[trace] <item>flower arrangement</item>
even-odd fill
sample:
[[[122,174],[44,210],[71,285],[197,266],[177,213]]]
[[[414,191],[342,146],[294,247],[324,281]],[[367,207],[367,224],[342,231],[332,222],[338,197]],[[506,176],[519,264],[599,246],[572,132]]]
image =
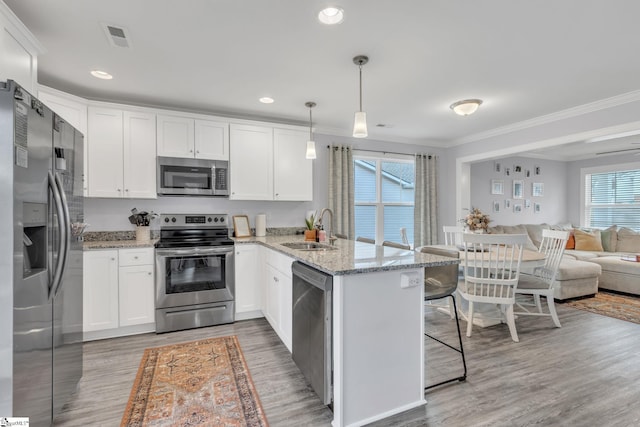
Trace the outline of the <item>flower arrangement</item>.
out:
[[[477,208],[472,208],[469,214],[464,218],[459,221],[473,231],[482,230],[486,230],[491,220],[490,221],[489,215],[483,213]]]
[[[149,226],[151,221],[159,216],[159,215],[153,212],[154,211],[148,212],[144,211],[140,212],[134,207],[131,211],[132,215],[128,218],[131,224],[138,226]]]

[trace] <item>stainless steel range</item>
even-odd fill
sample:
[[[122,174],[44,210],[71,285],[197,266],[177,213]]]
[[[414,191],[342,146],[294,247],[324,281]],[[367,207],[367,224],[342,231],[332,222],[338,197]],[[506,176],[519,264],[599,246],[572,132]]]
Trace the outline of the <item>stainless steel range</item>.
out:
[[[160,333],[234,322],[234,301],[235,288],[234,275],[234,242],[229,238],[228,219],[227,214],[161,214],[160,240],[156,244],[156,332]]]

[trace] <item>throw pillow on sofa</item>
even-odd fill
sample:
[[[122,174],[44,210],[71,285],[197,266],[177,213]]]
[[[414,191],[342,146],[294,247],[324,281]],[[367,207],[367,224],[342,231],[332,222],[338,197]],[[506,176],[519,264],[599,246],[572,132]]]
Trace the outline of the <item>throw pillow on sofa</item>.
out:
[[[575,238],[575,250],[591,251],[595,251],[602,252],[603,250],[601,239],[600,230],[594,230],[590,232],[583,231],[578,229],[574,229],[573,233]]]
[[[626,227],[622,227],[617,233],[617,243],[616,252],[629,252],[640,253],[640,234]]]
[[[575,243],[576,245],[575,237],[573,233],[573,231],[571,231],[569,235],[569,237],[566,244],[565,249],[575,249]]]
[[[604,251],[609,252],[616,252],[617,244],[617,225],[614,225],[604,230],[601,230],[601,240]]]

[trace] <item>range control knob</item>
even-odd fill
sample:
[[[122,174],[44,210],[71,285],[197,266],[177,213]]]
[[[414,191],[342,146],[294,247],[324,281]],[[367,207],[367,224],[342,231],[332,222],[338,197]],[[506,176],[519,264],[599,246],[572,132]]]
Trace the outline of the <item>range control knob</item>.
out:
[[[175,223],[177,221],[175,217],[172,217],[171,220],[172,223]]]
[[[208,217],[207,220],[208,222],[212,222],[212,218],[210,217]]]
[[[218,222],[219,220],[218,216],[217,218],[216,216],[214,219],[214,222]]]
[[[165,223],[168,223],[170,221],[168,217],[165,217],[164,220]]]
[[[220,217],[220,222],[224,222],[225,221],[224,217]]]

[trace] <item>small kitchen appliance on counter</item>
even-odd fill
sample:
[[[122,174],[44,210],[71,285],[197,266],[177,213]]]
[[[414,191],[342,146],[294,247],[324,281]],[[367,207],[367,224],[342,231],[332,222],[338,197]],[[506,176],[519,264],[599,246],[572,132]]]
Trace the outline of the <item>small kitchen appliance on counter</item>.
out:
[[[235,305],[234,300],[235,289],[234,258],[234,242],[229,238],[228,215],[224,214],[161,214],[160,239],[155,245],[156,293],[156,332],[160,333],[234,322]]]

